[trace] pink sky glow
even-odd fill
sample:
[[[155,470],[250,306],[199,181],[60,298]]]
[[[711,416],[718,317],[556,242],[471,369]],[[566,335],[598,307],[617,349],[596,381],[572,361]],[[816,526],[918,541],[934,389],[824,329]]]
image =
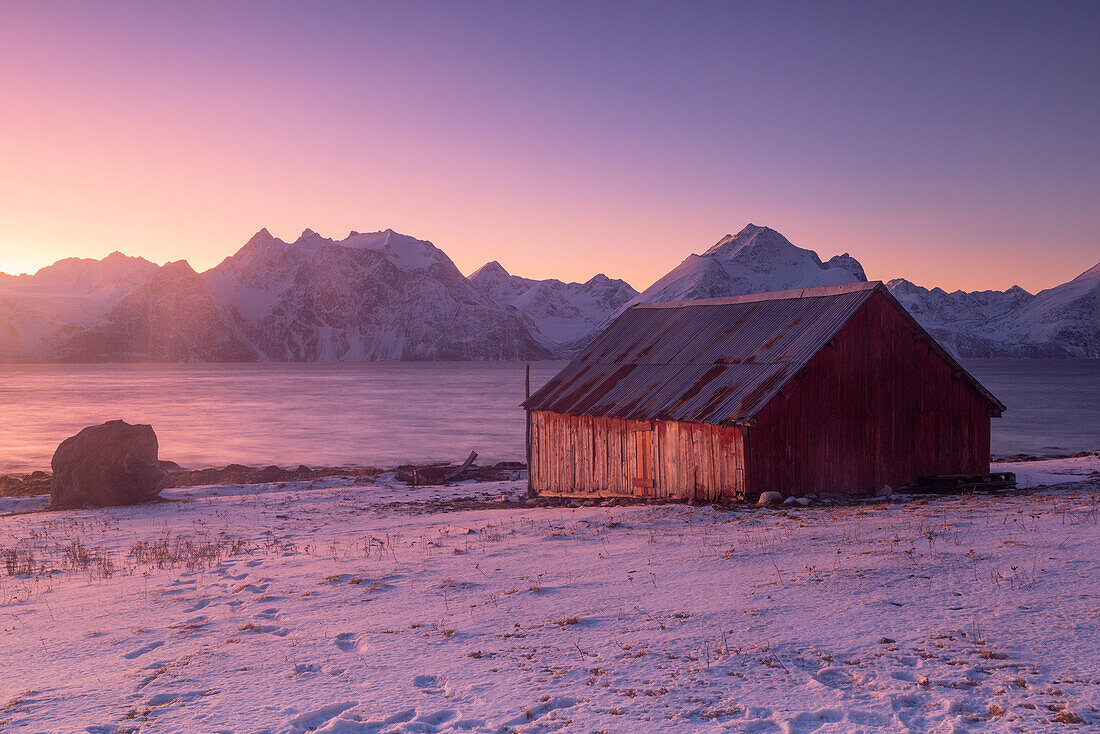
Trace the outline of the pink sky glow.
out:
[[[996,16],[985,26],[968,16],[951,17],[950,5],[918,18],[886,11],[866,17],[813,5],[787,7],[700,5],[694,13],[627,11],[633,5],[507,4],[4,4],[0,10],[0,272],[31,272],[64,256],[101,257],[116,249],[159,262],[184,258],[200,271],[231,255],[261,226],[290,241],[306,226],[332,238],[387,227],[435,242],[467,274],[493,258],[518,275],[583,280],[600,271],[643,289],[686,257],[750,222],[771,226],[824,258],[849,251],[877,280],[903,276],[923,285],[972,290],[1020,285],[1033,292],[1066,281],[1100,260],[1100,159],[1096,45],[1079,18]],[[1024,59],[1016,46],[1026,35],[1030,50]]]

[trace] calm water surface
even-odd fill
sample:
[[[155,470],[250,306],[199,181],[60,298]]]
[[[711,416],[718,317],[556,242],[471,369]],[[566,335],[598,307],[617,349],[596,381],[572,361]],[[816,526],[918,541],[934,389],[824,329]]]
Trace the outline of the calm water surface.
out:
[[[395,464],[411,461],[460,460],[473,449],[485,460],[523,459],[523,363],[358,363],[350,364],[176,365],[0,365],[0,473],[47,468],[56,444],[84,426],[115,418],[154,425],[163,457],[193,468],[231,463],[296,465]],[[1005,417],[993,422],[993,452],[998,454],[1071,452],[1100,449],[1100,360],[968,360],[965,365],[1010,408]],[[565,363],[549,362],[532,364],[532,390],[537,389]]]
[[[1053,360],[980,359],[962,360],[962,364],[1009,408],[1001,417],[992,421],[992,451],[993,455],[1027,454],[1042,455],[1061,454],[1100,450],[1100,360],[1071,359]]]

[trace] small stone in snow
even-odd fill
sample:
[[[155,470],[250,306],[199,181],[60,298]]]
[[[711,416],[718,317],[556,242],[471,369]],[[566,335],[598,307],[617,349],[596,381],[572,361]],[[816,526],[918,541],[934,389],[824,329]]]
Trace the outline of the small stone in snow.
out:
[[[782,495],[776,491],[766,491],[766,492],[761,493],[756,505],[765,506],[775,506],[780,504],[783,500]]]

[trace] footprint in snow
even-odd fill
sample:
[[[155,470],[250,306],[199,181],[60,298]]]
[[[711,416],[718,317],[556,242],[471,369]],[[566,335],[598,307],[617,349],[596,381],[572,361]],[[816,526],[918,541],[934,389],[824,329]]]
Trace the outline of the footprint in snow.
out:
[[[307,731],[319,729],[345,711],[357,705],[357,701],[348,701],[326,705],[300,714],[289,721],[288,725],[296,730]]]
[[[207,598],[201,598],[194,600],[193,604],[187,609],[185,611],[189,613],[198,611],[208,606],[211,602],[211,600]]]
[[[193,587],[197,585],[197,582],[193,579],[189,579],[177,578],[170,581],[169,584],[171,586],[191,586]]]
[[[869,726],[884,727],[890,724],[890,718],[879,713],[856,710],[850,710],[847,715],[847,720],[853,724]]]
[[[569,697],[559,696],[550,697],[545,695],[542,700],[525,708],[521,714],[499,724],[497,728],[504,729],[521,726],[541,717],[554,710],[576,706],[583,701]]]
[[[824,668],[817,673],[812,675],[813,678],[823,685],[832,688],[844,688],[852,686],[852,679],[850,674],[839,668],[834,667],[830,668]]]
[[[126,659],[134,659],[154,650],[164,645],[166,643],[162,641],[154,641],[125,654],[122,657]]]
[[[457,712],[451,709],[444,709],[437,711],[424,713],[417,716],[415,722],[427,725],[428,726],[437,727],[457,717]]]
[[[345,652],[354,650],[356,647],[356,642],[357,634],[352,632],[343,632],[336,635],[334,644],[335,644],[337,648]]]
[[[442,692],[444,680],[438,676],[429,674],[424,674],[415,676],[412,681],[413,685],[426,693],[438,693]]]
[[[802,712],[790,718],[786,723],[784,729],[792,734],[807,734],[823,727],[827,724],[840,722],[843,718],[843,713],[837,708],[827,708],[812,712]]]
[[[417,713],[416,709],[407,709],[395,713],[383,720],[382,724],[388,725],[404,723],[410,721],[415,717]]]
[[[275,625],[258,624],[251,622],[240,630],[243,632],[248,631],[270,634],[275,636],[284,637],[290,634],[291,630]]]

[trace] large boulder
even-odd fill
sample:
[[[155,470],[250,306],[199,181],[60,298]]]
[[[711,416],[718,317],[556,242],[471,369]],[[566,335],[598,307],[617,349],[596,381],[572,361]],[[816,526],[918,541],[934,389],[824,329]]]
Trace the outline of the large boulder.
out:
[[[159,494],[159,484],[166,475],[158,460],[158,441],[150,425],[132,425],[120,420],[113,420],[100,425],[87,427],[61,443],[52,458],[51,505],[58,508],[95,507],[138,504],[155,500]]]

